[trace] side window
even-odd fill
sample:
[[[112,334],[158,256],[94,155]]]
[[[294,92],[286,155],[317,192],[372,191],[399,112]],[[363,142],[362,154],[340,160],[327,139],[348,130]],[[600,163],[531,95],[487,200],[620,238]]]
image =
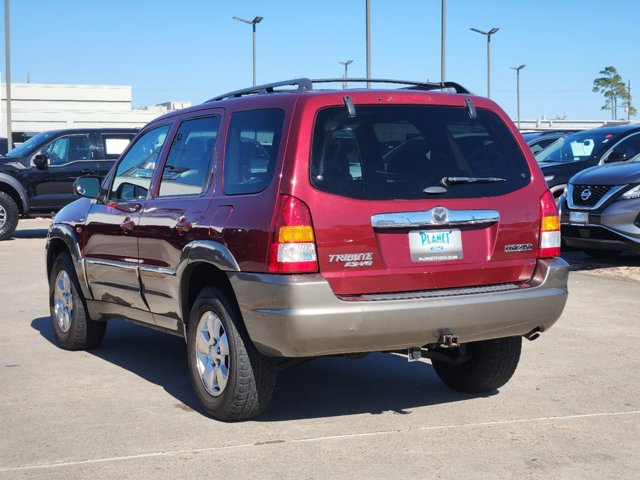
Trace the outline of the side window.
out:
[[[145,133],[137,140],[118,164],[114,179],[108,198],[117,201],[125,201],[145,198],[147,194],[156,162],[170,128],[170,123],[156,128]]]
[[[91,160],[91,144],[89,134],[79,134],[75,135],[69,135],[61,137],[43,148],[41,154],[47,154],[49,158],[49,164],[53,166],[60,166],[71,162],[85,160]]]
[[[160,185],[159,196],[198,195],[202,193],[207,189],[211,170],[211,165],[220,119],[216,116],[185,120],[180,126],[171,146],[163,171]]]
[[[640,153],[640,134],[636,134],[630,136],[622,141],[617,145],[613,149],[612,153],[617,152],[624,155],[624,160],[628,160]]]
[[[102,134],[101,136],[103,144],[103,148],[105,159],[117,159],[126,148],[130,142],[134,135],[116,134]]]
[[[224,193],[229,194],[242,194],[257,193],[266,189],[273,177],[281,139],[285,112],[280,109],[265,109],[259,110],[245,111],[234,113],[231,120],[227,137],[224,164]]]

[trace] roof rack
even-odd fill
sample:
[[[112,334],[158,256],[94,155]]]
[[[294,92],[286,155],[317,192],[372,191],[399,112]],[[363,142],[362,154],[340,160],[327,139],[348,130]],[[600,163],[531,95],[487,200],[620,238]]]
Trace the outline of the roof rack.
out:
[[[258,95],[282,92],[313,91],[313,83],[341,83],[345,81],[345,78],[333,79],[319,79],[297,78],[278,82],[251,87],[230,92],[214,97],[203,103],[208,103],[232,98],[236,98],[248,95]],[[381,83],[403,85],[409,86],[403,88],[426,91],[435,90],[453,89],[457,94],[470,94],[468,90],[459,84],[454,82],[448,82],[436,83],[386,79],[348,78],[347,81],[353,83]],[[292,87],[296,88],[279,88],[282,87]]]
[[[454,82],[444,82],[440,83],[422,82],[388,79],[347,78],[346,81],[350,83],[363,83],[367,82],[376,83],[382,83],[404,85],[409,85],[408,89],[421,90],[435,90],[454,89],[456,93],[463,94],[469,94],[470,92],[465,88],[459,84]],[[314,79],[310,81],[313,83],[340,83],[345,82],[344,77],[339,79]]]
[[[295,91],[306,91],[313,90],[312,81],[307,78],[297,78],[299,79],[294,79],[256,86],[234,91],[218,96],[206,101],[206,103],[232,98],[240,97],[245,95],[274,93],[277,92],[276,88],[280,87],[295,86],[298,88],[292,89],[281,89],[286,92]]]

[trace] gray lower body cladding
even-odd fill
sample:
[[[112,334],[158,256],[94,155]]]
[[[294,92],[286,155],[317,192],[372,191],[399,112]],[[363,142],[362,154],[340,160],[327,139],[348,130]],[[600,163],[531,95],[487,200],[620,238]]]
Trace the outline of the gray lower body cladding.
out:
[[[369,298],[347,301],[336,296],[325,279],[320,274],[302,275],[278,275],[229,272],[229,278],[233,287],[250,337],[260,353],[271,356],[298,357],[402,349],[436,343],[442,334],[453,334],[461,343],[526,334],[535,329],[545,330],[552,326],[562,313],[567,297],[568,264],[560,259],[539,260],[534,277],[528,284],[479,293],[473,291],[452,295],[450,291],[442,291],[443,295],[426,294],[408,298],[404,295],[395,300],[385,296],[378,300]]]

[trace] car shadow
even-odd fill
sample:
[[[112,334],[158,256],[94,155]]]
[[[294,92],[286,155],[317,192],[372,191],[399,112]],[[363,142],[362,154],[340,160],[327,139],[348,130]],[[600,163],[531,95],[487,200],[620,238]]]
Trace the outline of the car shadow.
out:
[[[629,251],[625,251],[621,255],[611,258],[596,258],[588,255],[580,251],[574,250],[572,251],[562,251],[562,258],[568,262],[572,271],[583,271],[623,267],[636,268],[640,269],[640,254]]]
[[[341,357],[325,357],[314,359],[279,373],[273,400],[267,412],[255,420],[263,422],[271,422],[361,414],[379,414],[390,412],[401,415],[410,415],[413,408],[495,395],[498,390],[480,395],[464,394],[448,389],[438,378],[431,365],[423,362],[408,363],[405,357],[394,354],[374,353],[357,360]],[[185,343],[183,339],[122,321],[110,321],[102,346],[88,352],[93,355],[129,371],[161,387],[181,403],[176,407],[205,415],[193,391],[187,365]],[[56,344],[48,316],[32,320],[32,327],[50,342]]]

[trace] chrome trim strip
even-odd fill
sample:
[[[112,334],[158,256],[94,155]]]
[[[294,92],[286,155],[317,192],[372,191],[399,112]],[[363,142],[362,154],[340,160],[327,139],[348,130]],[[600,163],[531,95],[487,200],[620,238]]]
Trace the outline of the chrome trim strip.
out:
[[[171,276],[175,276],[176,275],[176,271],[175,270],[163,267],[145,266],[140,266],[140,271],[143,272],[154,273],[158,273]]]
[[[107,266],[111,267],[120,268],[137,271],[139,267],[137,265],[129,263],[109,260],[101,259],[86,259],[87,264]]]
[[[383,229],[406,228],[437,226],[472,225],[490,224],[499,222],[500,218],[499,212],[492,210],[447,210],[446,220],[438,221],[443,217],[440,214],[438,219],[434,214],[435,209],[441,210],[443,207],[436,207],[430,210],[421,212],[403,212],[384,214],[379,214],[371,216],[371,223],[374,228]]]
[[[569,209],[576,210],[595,210],[599,208],[603,204],[612,196],[628,185],[626,184],[615,186],[600,199],[593,207],[581,206],[575,206],[573,202],[573,192],[574,184],[567,184],[567,202]]]

